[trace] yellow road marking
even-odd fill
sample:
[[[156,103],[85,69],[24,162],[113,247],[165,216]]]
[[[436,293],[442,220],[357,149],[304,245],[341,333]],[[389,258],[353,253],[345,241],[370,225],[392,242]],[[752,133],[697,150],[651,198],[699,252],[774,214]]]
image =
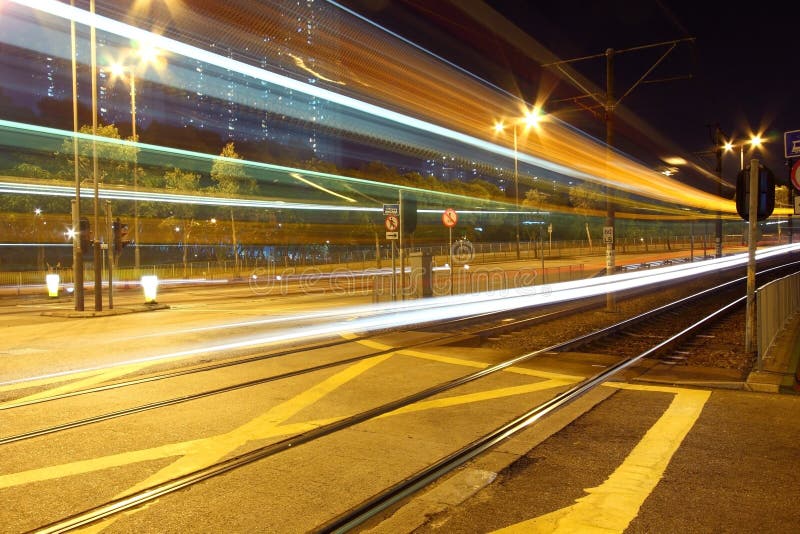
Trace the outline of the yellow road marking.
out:
[[[667,410],[649,430],[624,461],[604,483],[597,487],[586,489],[587,495],[578,499],[574,505],[495,531],[504,534],[526,533],[623,532],[637,515],[643,503],[661,479],[670,460],[698,418],[711,393],[707,391],[672,388],[675,396]],[[611,386],[631,389],[664,391],[668,388],[640,386],[632,389],[618,383]]]
[[[111,381],[116,378],[132,373],[152,365],[150,362],[146,364],[132,365],[119,368],[112,368],[101,371],[94,371],[91,373],[81,373],[78,375],[70,375],[59,381],[68,380],[73,380],[79,376],[84,376],[83,380],[78,380],[62,386],[45,390],[10,401],[0,403],[0,407],[5,407],[12,406],[29,401],[81,390],[90,388],[96,385]],[[25,387],[30,387],[32,383],[28,383]],[[43,382],[44,385],[49,382]]]
[[[251,440],[264,439],[283,422],[324,397],[344,384],[357,377],[390,357],[390,355],[383,355],[359,362],[326,379],[296,396],[272,408],[260,416],[229,432],[212,437],[193,441],[191,447],[177,460],[124,492],[116,496],[118,498],[170,480],[216,463]],[[88,527],[85,532],[100,532],[118,519],[111,517]]]
[[[448,364],[471,367],[482,369],[490,367],[490,364],[482,362],[434,354],[413,350],[398,350],[396,354],[400,354],[414,357]],[[514,366],[504,369],[503,371],[543,378],[574,382],[585,378],[579,376],[556,373],[540,370],[524,368]]]
[[[0,476],[0,489],[39,481],[56,479],[146,461],[177,457],[176,461],[124,492],[128,494],[213,464],[252,440],[262,440],[300,433],[341,419],[346,416],[287,424],[285,421],[391,356],[387,354],[359,362],[237,428],[221,435],[38,469]],[[636,515],[641,504],[660,478],[670,458],[695,421],[710,392],[620,383],[605,383],[611,387],[678,393],[669,410],[648,433],[621,467],[601,487],[588,490],[589,496],[579,500],[576,505],[532,521],[539,521],[545,530],[551,531],[544,523],[554,522],[567,525],[592,524],[586,519],[598,517],[599,504],[613,501],[614,495],[632,484],[637,488],[650,487],[640,495],[627,495],[615,504],[630,516],[625,525]],[[382,417],[431,409],[449,407],[570,385],[584,378],[511,366],[506,371],[547,379],[538,383],[427,401],[395,411]],[[485,369],[489,364],[404,349],[400,354],[456,365]],[[368,340],[359,340],[358,343],[380,350],[392,350],[391,346]],[[684,413],[681,424],[671,424],[663,422],[671,412]],[[83,531],[96,532],[105,528],[116,519],[110,518]],[[651,464],[645,482],[637,481],[640,469],[634,466]],[[654,459],[650,449],[654,443],[662,446]],[[520,529],[530,532],[529,521]],[[131,368],[119,369],[120,374],[130,372]],[[86,377],[86,383],[100,378]],[[619,513],[609,514],[611,519],[617,518]],[[628,487],[627,494],[635,493]]]
[[[440,399],[423,401],[400,408],[392,412],[379,416],[382,418],[406,413],[410,413],[439,408],[449,407],[502,398],[570,385],[575,382],[548,380],[530,384],[496,389],[479,392]]]

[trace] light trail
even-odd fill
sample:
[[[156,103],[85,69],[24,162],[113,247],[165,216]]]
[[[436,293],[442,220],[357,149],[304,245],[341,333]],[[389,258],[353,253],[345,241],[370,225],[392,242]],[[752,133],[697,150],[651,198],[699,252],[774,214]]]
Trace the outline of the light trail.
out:
[[[92,16],[87,12],[53,0],[26,1],[22,0],[8,0],[13,3],[85,25],[93,24],[103,31],[128,39],[149,42],[167,52],[240,74],[249,79],[265,82],[281,88],[325,100],[338,106],[429,135],[448,140],[511,160],[516,157],[522,163],[562,175],[598,183],[663,202],[707,210],[736,213],[733,202],[665,177],[657,172],[616,152],[609,152],[604,145],[555,120],[542,125],[540,130],[523,139],[519,153],[502,144],[463,132],[477,132],[486,137],[491,119],[483,116],[488,108],[491,113],[514,108],[519,102],[495,91],[495,99],[474,100],[462,108],[439,109],[425,108],[425,115],[438,117],[444,123],[450,123],[459,128],[445,126],[402,113],[238,61],[98,15]],[[422,71],[415,71],[413,79],[403,81],[404,85],[412,86],[419,81],[425,89],[431,87],[430,80],[423,80]],[[426,100],[420,95],[408,93],[403,108],[414,102],[420,104]],[[462,93],[489,96],[473,87],[462,88]],[[438,102],[447,101],[444,95],[435,94]],[[454,87],[446,89],[448,95],[456,93]],[[472,79],[473,86],[482,85]]]
[[[425,300],[402,301],[368,306],[355,306],[317,314],[288,315],[281,318],[268,318],[246,322],[228,323],[232,327],[252,326],[294,322],[311,317],[316,320],[327,319],[323,324],[290,328],[266,335],[243,336],[228,342],[196,348],[138,357],[106,365],[0,382],[3,386],[50,378],[66,377],[73,373],[96,371],[130,365],[180,359],[202,354],[207,355],[242,349],[253,349],[277,343],[304,341],[338,335],[344,332],[368,333],[385,329],[401,328],[429,322],[578,300],[636,288],[648,287],[665,282],[687,279],[728,268],[746,266],[749,254],[743,253],[701,262],[668,266],[644,271],[617,274],[604,277],[497,291],[484,292]],[[756,252],[757,259],[765,259],[800,251],[800,244],[776,246]],[[193,333],[220,330],[221,325],[191,329]],[[179,330],[161,334],[165,338],[185,332]]]

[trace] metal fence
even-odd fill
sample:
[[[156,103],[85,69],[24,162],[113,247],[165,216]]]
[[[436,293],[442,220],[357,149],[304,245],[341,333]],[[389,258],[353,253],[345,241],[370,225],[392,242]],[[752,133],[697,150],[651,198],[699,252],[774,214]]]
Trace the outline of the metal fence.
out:
[[[800,308],[800,273],[796,273],[765,284],[758,289],[756,295],[758,362],[758,368],[761,369],[764,357],[780,331],[784,328],[787,322]]]
[[[220,281],[225,280],[245,280],[252,276],[286,276],[301,275],[309,270],[322,273],[341,273],[348,270],[359,271],[365,274],[375,270],[381,288],[385,282],[385,270],[391,266],[390,249],[352,246],[340,248],[322,257],[299,254],[290,256],[262,257],[247,253],[245,247],[240,258],[151,264],[143,264],[138,270],[130,264],[130,258],[125,258],[114,269],[113,277],[116,284],[137,284],[142,275],[157,275],[159,279]],[[458,240],[452,245],[455,253],[452,257],[456,275],[452,281],[452,294],[531,285],[527,282],[520,282],[524,277],[517,273],[513,281],[509,273],[469,273],[468,267],[516,260],[516,242],[473,242]],[[522,241],[520,245],[520,258],[537,266],[534,284],[557,282],[592,275],[584,272],[577,257],[605,255],[605,246],[601,243],[590,243],[586,240]],[[21,294],[42,286],[48,273],[56,272],[60,274],[62,287],[72,285],[74,279],[70,268],[0,271],[0,288],[3,292]],[[706,252],[686,236],[685,238],[634,240],[618,240],[617,253],[672,251],[684,251],[687,257],[697,257]],[[450,274],[443,278],[442,272],[450,273],[451,249],[448,245],[408,247],[409,254],[416,252],[431,256],[434,268],[445,268],[435,274],[434,287],[439,288],[435,294],[451,294]],[[90,286],[94,280],[94,269],[88,262],[84,267],[84,282]],[[576,258],[574,265],[548,266],[546,260],[569,261]],[[107,285],[107,270],[103,268],[104,285]],[[726,245],[730,246],[730,240],[726,238]]]

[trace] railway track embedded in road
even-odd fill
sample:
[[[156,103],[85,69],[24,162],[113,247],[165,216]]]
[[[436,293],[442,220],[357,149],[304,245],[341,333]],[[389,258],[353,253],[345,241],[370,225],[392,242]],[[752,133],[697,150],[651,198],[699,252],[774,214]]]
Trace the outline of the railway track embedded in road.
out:
[[[624,336],[623,331],[653,322],[654,317],[674,314],[679,307],[728,289],[742,281],[737,280],[698,294],[595,332],[509,359],[502,362],[350,415],[306,432],[300,433],[155,485],[42,527],[41,532],[63,532],[98,521],[198,483],[344,430],[394,411],[466,385],[536,358],[541,355],[597,344],[602,339]],[[674,328],[664,339],[653,340],[649,347],[631,356],[622,356],[619,362],[600,373],[581,382],[513,419],[477,440],[361,504],[318,528],[322,531],[343,531],[360,524],[499,442],[547,414],[569,403],[622,370],[647,357],[654,357],[669,348],[684,342],[686,338],[739,304],[734,300],[717,309],[690,325]],[[0,445],[53,433],[159,407],[165,407],[234,390],[356,362],[388,353],[421,346],[463,334],[453,333],[407,345],[379,351],[315,367],[310,367],[280,376],[263,377],[248,382],[198,393],[190,398],[177,398],[159,403],[148,403],[116,413],[103,415],[94,420],[73,421],[44,432],[36,431],[29,436],[0,439]],[[164,373],[160,379],[185,374],[181,372]],[[216,364],[202,370],[216,369],[223,364]],[[125,386],[137,384],[136,380],[127,382]],[[100,392],[106,389],[98,388],[90,392]],[[547,320],[544,313],[539,321]],[[228,362],[234,366],[242,362]],[[293,353],[286,350],[284,356]]]

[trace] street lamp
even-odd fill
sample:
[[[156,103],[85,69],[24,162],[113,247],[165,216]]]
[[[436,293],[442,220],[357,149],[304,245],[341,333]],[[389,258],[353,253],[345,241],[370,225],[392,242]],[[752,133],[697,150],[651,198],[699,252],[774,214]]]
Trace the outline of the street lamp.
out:
[[[538,126],[541,119],[539,108],[534,108],[531,110],[526,110],[523,117],[517,119],[512,122],[513,130],[514,162],[515,205],[515,223],[516,257],[517,261],[521,258],[520,247],[520,235],[519,212],[520,208],[519,201],[519,184],[518,161],[518,125],[522,124],[525,128],[526,133],[530,128]],[[505,125],[503,121],[496,121],[494,127],[495,133],[500,134],[505,130]]]
[[[42,210],[37,207],[34,211],[34,240],[37,244],[37,267],[40,271],[44,269],[44,249],[42,244],[40,241],[40,232],[39,228],[40,224],[40,220],[42,215]]]
[[[125,78],[126,73],[128,76],[128,81],[130,88],[131,106],[131,122],[132,126],[131,139],[134,144],[138,143],[138,138],[136,128],[136,82],[135,71],[136,65],[126,65],[122,63],[116,63],[111,65],[111,69],[112,77],[116,77]],[[133,171],[134,201],[134,260],[135,270],[138,275],[140,269],[139,224],[138,197],[138,185],[137,150],[134,146],[133,155]],[[153,64],[157,64],[160,53],[158,49],[143,42],[138,49],[139,63],[144,65]]]
[[[744,146],[747,144],[751,145],[754,149],[760,147],[764,141],[761,136],[757,134],[758,135],[752,135],[749,141],[743,141],[738,144],[740,155],[740,170],[744,170]],[[738,146],[734,142],[729,140],[724,143],[723,148],[726,152],[732,152],[735,146]]]
[[[126,73],[129,75],[130,94],[131,100],[131,125],[132,131],[131,140],[137,144],[138,140],[136,129],[136,93],[134,68],[131,66],[125,66],[119,63],[116,63],[111,66],[112,77],[124,77]],[[134,201],[134,261],[135,271],[138,275],[140,268],[140,263],[138,207],[138,187],[137,154],[135,147],[133,153],[133,171]]]

